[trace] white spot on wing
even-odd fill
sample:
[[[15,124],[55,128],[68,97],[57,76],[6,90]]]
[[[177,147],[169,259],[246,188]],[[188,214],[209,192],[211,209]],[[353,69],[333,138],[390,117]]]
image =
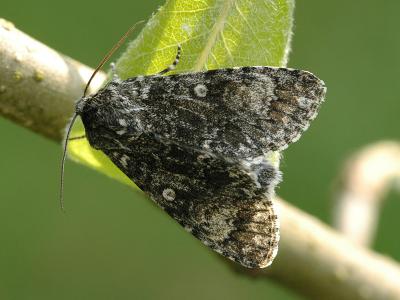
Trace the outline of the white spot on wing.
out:
[[[170,188],[166,188],[168,189],[164,189],[162,193],[163,198],[167,200],[168,201],[173,201],[175,199],[176,195],[174,190]]]
[[[305,110],[310,108],[312,103],[311,99],[309,99],[305,97],[298,97],[297,102],[298,100],[298,104],[300,108],[305,109]]]
[[[202,84],[199,84],[194,87],[194,91],[196,95],[196,96],[200,97],[204,97],[208,94],[207,93],[208,90],[206,86]]]

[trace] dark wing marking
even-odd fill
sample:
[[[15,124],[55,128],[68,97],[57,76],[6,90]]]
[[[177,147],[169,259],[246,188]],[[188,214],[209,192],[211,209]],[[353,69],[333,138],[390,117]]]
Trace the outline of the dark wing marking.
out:
[[[129,79],[116,87],[119,95],[124,96],[137,106],[138,111],[132,114],[145,131],[159,134],[180,144],[184,144],[228,156],[241,158],[261,155],[271,150],[280,151],[299,138],[302,132],[307,129],[311,120],[315,118],[326,91],[324,83],[309,72],[282,68],[258,67],[244,67],[240,68],[225,69],[194,73],[180,74],[168,76],[148,76]]]
[[[143,134],[130,143],[128,135],[121,141],[130,151],[109,149],[104,151],[119,168],[128,176],[160,206],[186,229],[208,246],[217,252],[247,267],[266,267],[271,263],[277,252],[279,236],[278,220],[272,203],[269,199],[275,186],[280,178],[279,171],[264,160],[247,163],[240,163],[228,160],[205,151],[182,147],[151,134]]]

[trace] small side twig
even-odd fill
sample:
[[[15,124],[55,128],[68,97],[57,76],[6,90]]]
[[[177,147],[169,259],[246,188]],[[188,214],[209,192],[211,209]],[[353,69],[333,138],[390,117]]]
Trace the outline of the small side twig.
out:
[[[335,201],[334,214],[334,226],[351,240],[354,242],[364,246],[369,246],[373,242],[380,213],[380,209],[385,198],[386,193],[396,180],[400,182],[400,142],[390,141],[384,141],[368,146],[354,154],[347,162],[341,178],[342,185]]]

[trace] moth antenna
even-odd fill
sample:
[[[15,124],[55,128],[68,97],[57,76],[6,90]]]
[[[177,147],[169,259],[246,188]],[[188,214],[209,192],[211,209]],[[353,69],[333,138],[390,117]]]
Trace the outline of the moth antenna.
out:
[[[133,25],[128,30],[112,48],[107,54],[101,61],[92,74],[85,88],[83,95],[83,97],[85,97],[87,93],[89,87],[92,80],[97,73],[114,53],[124,42],[126,39],[136,27],[138,25],[144,22],[145,21],[141,20]]]
[[[119,40],[106,55],[101,61],[92,74],[88,81],[84,90],[83,96],[82,98],[86,96],[91,82],[97,73],[114,53],[123,43],[136,27],[138,25],[144,22],[143,20],[136,23],[128,29],[128,30]],[[62,158],[61,163],[60,189],[60,206],[62,211],[65,212],[64,205],[64,199],[63,195],[64,185],[64,175],[66,156],[69,139],[70,134],[74,123],[78,115],[75,111],[70,122],[68,125],[64,143]],[[73,138],[71,140],[82,138],[85,136],[81,137]]]
[[[64,143],[62,159],[61,163],[61,167],[60,186],[60,206],[62,211],[65,212],[64,205],[63,191],[64,189],[64,176],[65,164],[67,149],[70,134],[74,123],[78,115],[76,112],[75,112],[67,128],[67,131]]]
[[[181,46],[182,45],[178,44],[177,53],[175,59],[171,65],[170,65],[165,69],[158,73],[156,74],[158,75],[162,75],[170,71],[174,70],[179,62],[180,57],[181,53]]]

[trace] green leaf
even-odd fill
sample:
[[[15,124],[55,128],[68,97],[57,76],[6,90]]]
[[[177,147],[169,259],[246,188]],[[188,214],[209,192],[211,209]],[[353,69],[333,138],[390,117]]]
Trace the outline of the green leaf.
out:
[[[271,66],[286,66],[290,45],[294,0],[169,0],[152,17],[136,39],[130,43],[129,47],[117,62],[116,69],[119,76],[124,79],[140,75],[148,75],[157,73],[172,63],[175,57],[178,43],[182,46],[182,53],[180,61],[175,72],[188,72],[237,66],[252,66],[256,65]],[[68,148],[69,156],[75,160],[98,170],[125,183],[134,185],[102,152],[92,149],[85,138],[71,141]],[[74,125],[71,137],[84,135],[84,128],[80,121]],[[271,157],[278,164],[278,159],[276,155]]]

